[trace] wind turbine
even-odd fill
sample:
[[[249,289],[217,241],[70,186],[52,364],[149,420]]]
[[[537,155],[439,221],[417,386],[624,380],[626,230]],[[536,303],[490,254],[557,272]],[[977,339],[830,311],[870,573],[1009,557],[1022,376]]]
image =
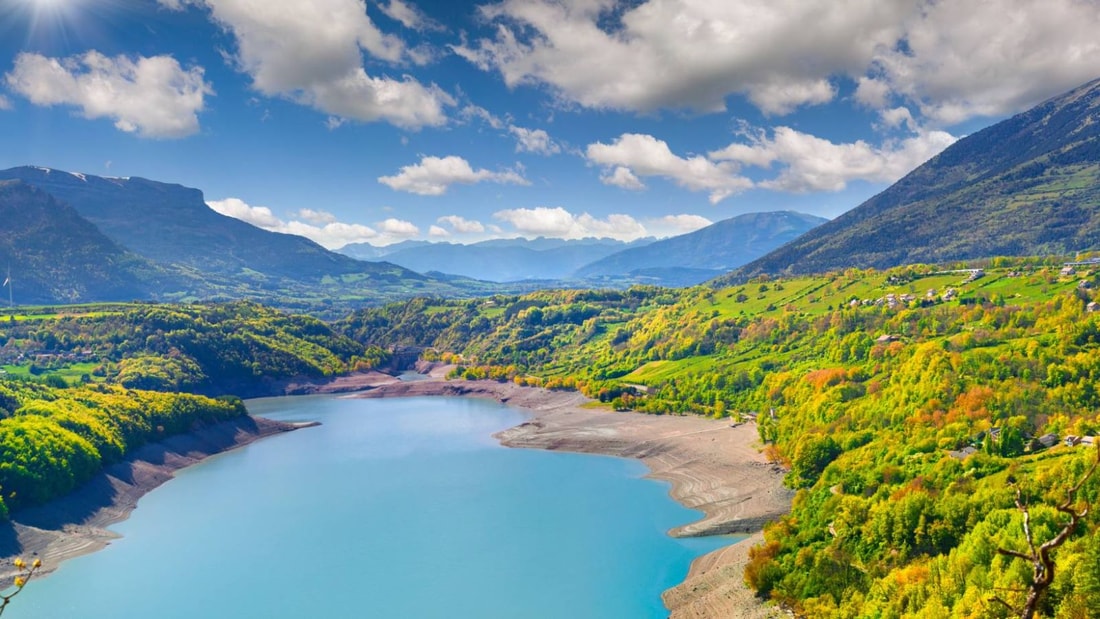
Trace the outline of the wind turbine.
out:
[[[9,308],[12,309],[14,308],[13,295],[13,289],[11,279],[11,269],[9,263],[8,267],[6,280],[5,278],[2,288],[4,286],[8,287],[9,293]]]

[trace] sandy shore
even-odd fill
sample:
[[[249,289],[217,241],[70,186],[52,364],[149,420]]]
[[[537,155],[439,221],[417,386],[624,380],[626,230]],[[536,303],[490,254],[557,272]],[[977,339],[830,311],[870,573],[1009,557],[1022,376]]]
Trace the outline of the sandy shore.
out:
[[[10,586],[13,577],[11,561],[17,557],[42,559],[44,573],[55,570],[62,561],[101,549],[118,536],[106,529],[109,525],[125,520],[136,507],[142,496],[172,478],[174,472],[207,458],[251,443],[262,438],[296,429],[300,426],[255,417],[243,417],[143,446],[123,461],[106,467],[88,482],[72,493],[42,506],[21,510],[13,514],[11,521],[0,525],[0,588]]]
[[[551,391],[489,381],[444,381],[439,379],[385,384],[355,396],[367,398],[442,395],[488,397],[533,412],[533,419],[496,435],[506,446],[603,454],[640,459],[650,470],[650,477],[672,482],[671,496],[686,506],[704,512],[702,519],[670,531],[675,536],[695,536],[728,533],[757,533],[765,523],[789,512],[792,493],[781,485],[783,473],[756,450],[757,434],[752,423],[731,427],[731,423],[696,417],[660,416],[610,411],[583,407],[589,400],[579,393]],[[685,582],[665,593],[664,598],[674,619],[731,618],[759,618],[779,615],[778,610],[761,604],[741,579],[749,547],[759,542],[759,535],[696,559]]]

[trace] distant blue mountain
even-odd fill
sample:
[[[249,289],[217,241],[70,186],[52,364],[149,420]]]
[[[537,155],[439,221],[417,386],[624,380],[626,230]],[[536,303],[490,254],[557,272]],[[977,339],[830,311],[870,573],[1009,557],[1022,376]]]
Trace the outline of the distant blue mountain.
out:
[[[336,251],[352,257],[369,260],[384,260],[420,273],[439,272],[496,282],[510,282],[526,280],[559,280],[567,278],[579,267],[624,249],[643,246],[654,241],[649,238],[628,243],[611,239],[597,239],[593,238],[570,240],[539,237],[535,239],[495,239],[472,244],[434,243],[411,241],[380,247],[364,243],[348,245]]]
[[[627,278],[637,281],[674,286],[694,285],[720,275],[760,257],[826,222],[824,218],[788,211],[778,211],[747,214],[721,221],[691,233],[665,239],[640,247],[626,249],[584,266],[572,274],[574,278],[579,279],[611,282]]]

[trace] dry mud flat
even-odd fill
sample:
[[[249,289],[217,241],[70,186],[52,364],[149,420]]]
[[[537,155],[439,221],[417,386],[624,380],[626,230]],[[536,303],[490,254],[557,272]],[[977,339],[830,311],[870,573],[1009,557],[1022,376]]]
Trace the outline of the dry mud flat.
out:
[[[754,424],[744,424],[734,427],[729,422],[701,418],[621,413],[581,407],[590,400],[577,393],[551,391],[489,381],[456,381],[429,380],[385,384],[354,397],[378,398],[440,395],[486,397],[532,412],[533,418],[496,436],[506,446],[590,453],[637,458],[650,469],[650,477],[672,482],[671,496],[684,505],[704,512],[704,518],[669,532],[673,535],[684,536],[759,532],[763,524],[789,512],[792,493],[782,486],[782,471],[770,463],[756,450],[757,435]],[[664,598],[675,619],[778,617],[778,610],[762,605],[741,580],[749,546],[761,541],[758,535],[696,559],[685,582],[665,593]]]

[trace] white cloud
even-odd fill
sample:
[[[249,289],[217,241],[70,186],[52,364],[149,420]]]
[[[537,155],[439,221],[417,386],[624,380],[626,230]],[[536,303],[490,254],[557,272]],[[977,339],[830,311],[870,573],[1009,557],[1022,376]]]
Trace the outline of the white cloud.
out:
[[[31,53],[21,53],[16,57],[13,69],[5,76],[8,87],[38,106],[71,105],[77,107],[86,119],[111,118],[119,130],[153,138],[178,138],[196,133],[199,129],[198,113],[205,109],[205,96],[214,94],[212,88],[204,79],[204,69],[196,66],[185,70],[172,56],[135,57],[118,56],[110,58],[94,50],[80,56],[58,59]]]
[[[509,127],[509,132],[516,137],[517,141],[516,152],[528,152],[546,155],[551,155],[561,152],[560,146],[552,140],[546,131],[541,129],[529,129],[513,125]]]
[[[676,215],[669,215],[647,222],[650,229],[672,230],[671,235],[676,235],[691,232],[712,225],[712,221],[702,216],[691,214],[680,214]]]
[[[601,175],[600,180],[605,184],[619,187],[625,189],[639,191],[646,188],[643,182],[634,175],[629,168],[621,166],[617,166],[610,172]]]
[[[494,129],[500,130],[504,129],[506,125],[504,121],[484,108],[476,105],[467,105],[461,109],[460,114],[464,120],[480,119]]]
[[[956,0],[923,3],[920,11],[907,22],[905,47],[889,46],[876,59],[876,66],[893,91],[917,103],[923,115],[946,126],[979,115],[996,116],[1019,111],[1098,76],[1100,3],[1086,0]]]
[[[400,23],[407,28],[414,30],[441,30],[441,25],[428,18],[421,10],[414,5],[400,0],[390,0],[388,3],[379,5],[380,10],[388,17]]]
[[[329,249],[339,248],[349,243],[369,242],[375,245],[385,245],[419,235],[419,229],[411,222],[390,218],[378,223],[376,229],[366,225],[338,221],[329,213],[303,208],[294,214],[298,219],[287,221],[278,218],[269,207],[250,205],[237,197],[206,202],[215,211],[270,231],[303,236]]]
[[[12,110],[13,106],[10,100],[4,95],[0,94],[0,110]]]
[[[268,229],[276,229],[283,225],[282,221],[274,215],[269,208],[261,206],[254,207],[237,198],[229,198],[219,201],[210,201],[206,204],[213,210],[223,215],[241,220],[258,227]]]
[[[678,235],[710,225],[711,221],[701,216],[686,214],[674,215],[641,220],[625,214],[611,214],[602,219],[586,213],[574,214],[560,207],[537,207],[502,210],[493,214],[494,218],[511,225],[518,234],[530,237],[543,236],[570,239],[593,237],[610,238],[626,241],[652,236],[662,237]],[[494,232],[502,235],[503,230],[497,228]]]
[[[898,107],[894,108],[889,108],[881,109],[879,113],[881,119],[887,128],[896,128],[903,125],[911,131],[918,132],[919,128],[909,109],[905,107]]]
[[[758,183],[759,187],[797,193],[815,191],[841,191],[849,181],[860,179],[872,182],[891,182],[895,181],[954,142],[957,138],[941,131],[923,131],[903,140],[888,140],[878,148],[863,141],[839,144],[786,127],[777,127],[770,138],[762,132],[752,135],[748,143],[735,143],[724,149],[709,153],[710,159],[718,161],[731,161],[758,167],[768,167],[778,163],[783,168],[777,177]]]
[[[403,238],[413,237],[419,235],[420,231],[418,227],[411,222],[394,218],[388,218],[378,224],[379,230],[384,233],[391,236]]]
[[[884,80],[863,76],[857,79],[857,86],[854,96],[858,102],[868,107],[875,109],[880,109],[886,106],[890,95],[891,89],[890,85]]]
[[[324,211],[305,208],[299,210],[295,215],[299,218],[313,224],[322,225],[336,222],[337,218],[334,214]]]
[[[927,119],[946,126],[978,115],[995,116],[1018,111],[1098,76],[1096,59],[1100,54],[1100,4],[1094,0],[797,0],[637,0],[627,3],[610,0],[501,0],[481,7],[482,16],[496,26],[493,35],[452,47],[454,52],[484,70],[498,72],[510,87],[528,84],[547,85],[560,98],[582,106],[647,112],[663,108],[689,108],[705,112],[723,111],[730,95],[743,95],[768,114],[785,114],[800,106],[825,103],[834,97],[839,80],[856,80],[855,101],[878,110],[907,101]]]
[[[628,240],[642,237],[648,235],[645,227],[631,216],[623,214],[612,214],[601,220],[587,213],[575,215],[560,207],[537,207],[502,210],[493,214],[493,218],[509,223],[522,235],[541,236],[570,239],[590,237],[604,237]]]
[[[420,50],[410,49],[400,38],[382,32],[369,18],[363,0],[270,0],[260,3],[255,0],[191,0],[209,8],[214,20],[235,37],[237,49],[233,59],[239,69],[251,76],[253,88],[266,95],[284,97],[337,117],[367,122],[384,121],[409,129],[446,123],[445,107],[456,104],[454,99],[435,85],[423,85],[410,75],[399,78],[369,76],[364,69],[362,54],[366,52],[373,58],[387,63],[426,62],[429,57]],[[165,7],[181,8],[180,0],[159,0]],[[409,6],[399,2],[392,2],[388,7]]]
[[[666,142],[645,134],[622,134],[613,144],[594,143],[587,146],[586,157],[590,162],[608,167],[616,167],[615,171],[601,177],[604,183],[639,189],[641,184],[637,177],[654,176],[667,178],[692,191],[708,191],[711,204],[715,204],[736,193],[752,186],[752,181],[740,175],[738,165],[727,161],[716,162],[699,155],[688,158],[679,157],[673,153]]]
[[[550,85],[560,96],[588,107],[648,111],[665,107],[723,111],[728,94],[743,93],[767,111],[777,113],[832,98],[829,76],[859,73],[869,65],[877,48],[892,45],[898,38],[903,17],[911,12],[918,0],[902,0],[887,3],[876,0],[748,0],[717,2],[710,0],[646,0],[623,9],[613,0],[505,0],[482,8],[483,15],[497,24],[496,36],[453,48],[455,52],[486,70],[498,70],[509,86],[538,82]]]
[[[436,238],[445,238],[450,236],[450,232],[443,228],[439,226],[435,225],[431,225],[429,229],[429,236]]]
[[[469,220],[457,215],[449,215],[438,218],[437,223],[446,224],[455,232],[464,234],[481,233],[485,231],[485,227],[481,222],[474,220]]]
[[[807,105],[815,105],[827,103],[835,97],[836,91],[826,78],[816,79],[792,80],[781,77],[753,85],[749,88],[748,97],[760,110],[770,115],[784,115],[789,114],[799,107]]]
[[[508,184],[529,185],[528,181],[515,170],[506,170],[495,172],[485,169],[474,170],[466,160],[457,156],[438,157],[430,156],[423,156],[418,164],[403,166],[396,175],[379,177],[378,181],[398,191],[403,191],[422,195],[437,196],[445,194],[449,186],[457,183],[466,184],[489,182]]]

